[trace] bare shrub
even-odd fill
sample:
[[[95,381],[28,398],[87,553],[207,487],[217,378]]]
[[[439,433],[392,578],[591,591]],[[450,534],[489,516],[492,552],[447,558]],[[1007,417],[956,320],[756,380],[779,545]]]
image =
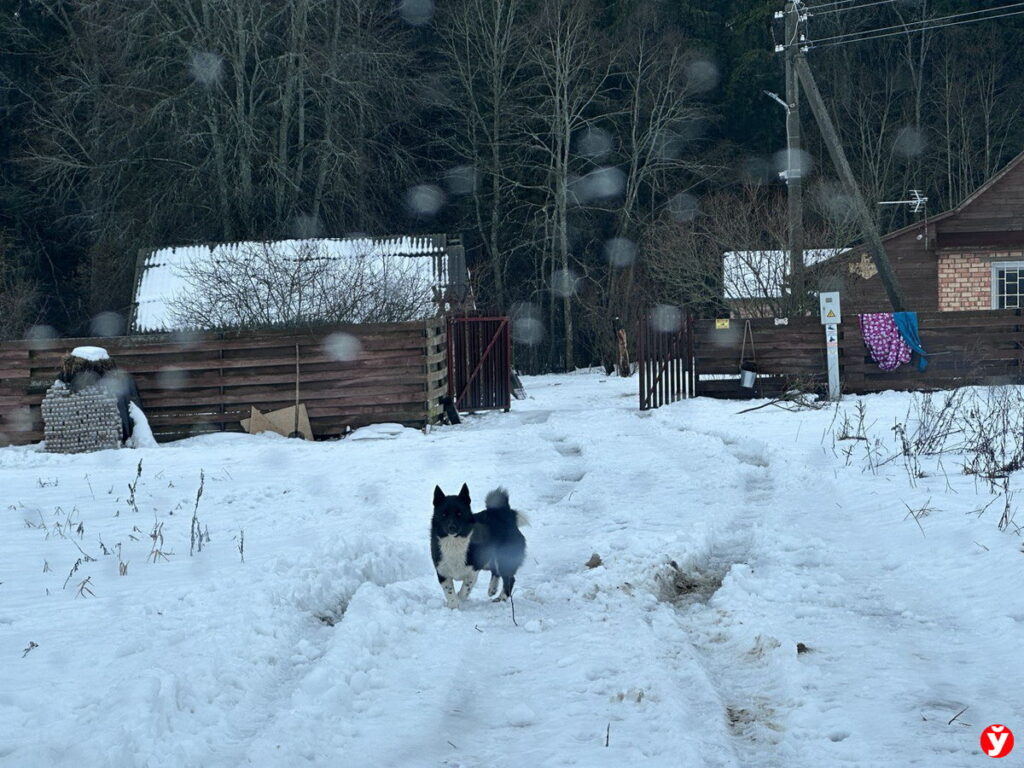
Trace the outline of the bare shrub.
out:
[[[993,483],[1024,467],[1024,394],[1018,388],[992,387],[984,390],[984,397],[974,393],[968,407],[963,408],[963,426],[966,460],[964,467],[965,473],[976,474]]]
[[[704,196],[695,215],[681,219],[670,211],[648,230],[645,246],[650,275],[666,299],[686,302],[697,314],[707,316],[728,313],[749,317],[784,317],[805,315],[819,304],[811,292],[820,289],[836,290],[844,269],[837,259],[823,258],[829,253],[836,253],[857,240],[856,230],[846,220],[821,213],[805,221],[805,265],[819,264],[806,271],[807,284],[802,292],[795,287],[789,256],[785,197],[771,188],[751,184],[736,192],[718,192]]]
[[[286,243],[249,243],[236,247],[219,247],[207,259],[198,259],[178,270],[185,287],[169,305],[172,322],[179,327],[261,327],[310,323],[372,323],[409,321],[434,315],[432,276],[413,259],[369,253],[333,256],[322,241],[300,241],[296,244]]]

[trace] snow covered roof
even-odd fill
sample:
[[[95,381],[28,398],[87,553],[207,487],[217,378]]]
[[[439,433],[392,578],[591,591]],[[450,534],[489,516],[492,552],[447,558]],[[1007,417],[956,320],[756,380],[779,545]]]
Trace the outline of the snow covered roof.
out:
[[[737,300],[759,298],[778,298],[782,296],[782,287],[790,271],[789,250],[750,250],[748,251],[730,251],[723,254],[724,299]],[[808,267],[825,261],[848,250],[847,248],[804,249],[804,263]]]
[[[413,271],[435,286],[446,282],[446,265],[442,259],[425,257],[438,257],[446,253],[446,235],[420,236],[358,237],[239,242],[162,248],[145,255],[140,262],[136,279],[132,332],[152,332],[180,330],[172,318],[171,303],[187,289],[186,274],[189,268],[198,264],[215,262],[220,258],[269,247],[280,260],[301,258],[315,250],[316,257],[337,260],[376,257],[378,262],[383,259],[407,272]]]

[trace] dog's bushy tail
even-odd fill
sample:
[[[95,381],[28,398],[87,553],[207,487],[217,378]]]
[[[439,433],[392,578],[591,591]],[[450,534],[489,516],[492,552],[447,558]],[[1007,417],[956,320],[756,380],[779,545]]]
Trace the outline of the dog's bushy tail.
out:
[[[501,486],[488,493],[485,502],[487,509],[493,511],[512,511],[509,504],[509,496],[507,490]],[[515,522],[518,527],[529,526],[529,518],[521,512],[515,511]]]

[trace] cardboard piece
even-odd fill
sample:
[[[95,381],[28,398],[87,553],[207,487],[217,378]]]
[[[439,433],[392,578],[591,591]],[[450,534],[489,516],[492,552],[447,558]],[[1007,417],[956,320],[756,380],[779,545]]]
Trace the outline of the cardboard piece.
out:
[[[242,427],[247,433],[254,434],[269,431],[286,436],[290,435],[295,429],[295,405],[281,409],[267,412],[263,412],[251,406],[251,416],[240,421]],[[304,439],[309,440],[314,439],[305,404],[301,402],[298,406],[298,431],[302,433]]]

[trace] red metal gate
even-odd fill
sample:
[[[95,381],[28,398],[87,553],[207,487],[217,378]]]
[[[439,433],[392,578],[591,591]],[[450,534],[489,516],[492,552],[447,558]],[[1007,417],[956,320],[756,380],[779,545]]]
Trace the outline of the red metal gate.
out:
[[[692,326],[692,318],[685,308],[664,306],[655,309],[640,321],[637,338],[637,353],[639,373],[639,410],[647,410],[683,399],[692,391],[692,383],[688,386],[694,354]]]
[[[453,397],[457,411],[509,410],[511,403],[511,339],[509,318],[505,317],[454,317],[449,319],[448,336],[449,394]]]

